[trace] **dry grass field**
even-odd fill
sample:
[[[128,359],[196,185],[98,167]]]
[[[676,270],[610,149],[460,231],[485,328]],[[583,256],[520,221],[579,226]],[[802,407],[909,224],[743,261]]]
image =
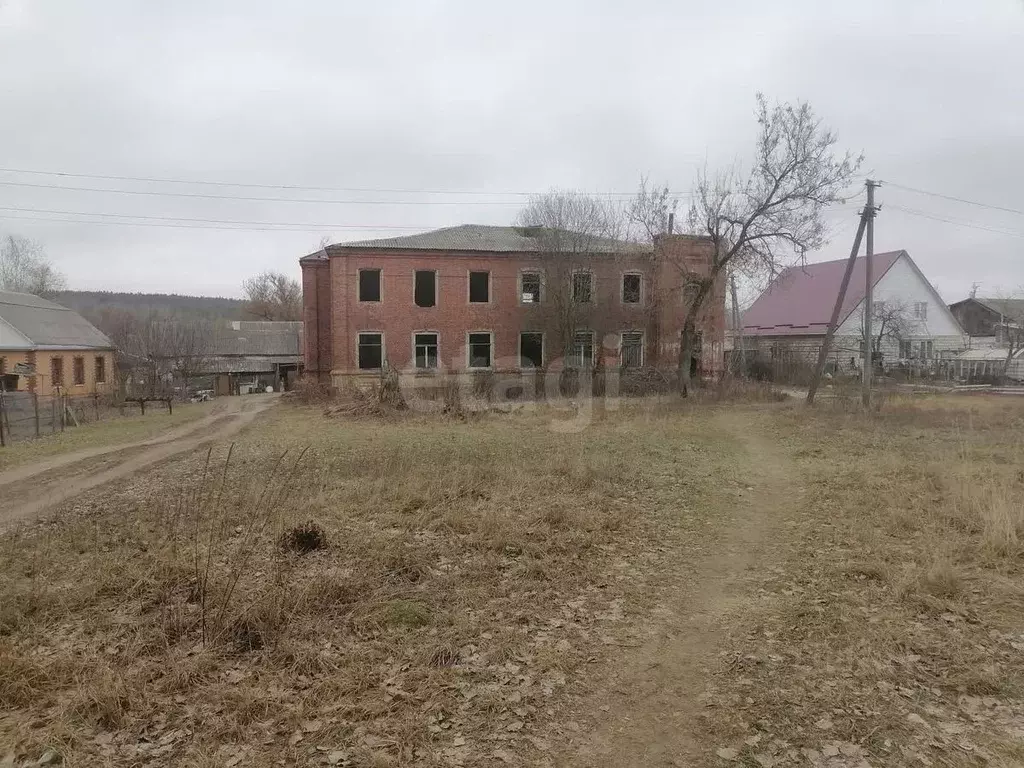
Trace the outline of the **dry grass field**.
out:
[[[490,765],[1007,766],[1024,764],[1024,404],[1006,399],[888,401],[868,416],[825,405],[810,414],[794,404],[638,403],[595,414],[581,432],[551,427],[567,415],[549,410],[482,414],[462,421],[428,414],[325,418],[321,409],[284,404],[262,414],[231,446],[222,444],[90,491],[63,505],[53,519],[0,537],[0,765],[136,766],[486,766]]]

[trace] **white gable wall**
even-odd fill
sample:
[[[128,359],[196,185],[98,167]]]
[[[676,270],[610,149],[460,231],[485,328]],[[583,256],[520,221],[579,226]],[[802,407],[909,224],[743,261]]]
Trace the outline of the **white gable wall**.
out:
[[[30,350],[34,346],[29,339],[0,317],[0,350]]]
[[[942,352],[960,351],[966,347],[966,340],[961,329],[945,306],[910,262],[906,255],[901,255],[875,286],[874,301],[905,304],[910,328],[908,340],[914,342],[916,355],[921,341],[931,341],[934,357],[939,357]],[[853,310],[837,331],[837,336],[855,338],[859,346],[864,301]],[[883,340],[882,353],[887,361],[898,359],[899,355],[898,345],[895,341]],[[914,304],[925,301],[927,307],[925,320],[915,320],[914,315]]]

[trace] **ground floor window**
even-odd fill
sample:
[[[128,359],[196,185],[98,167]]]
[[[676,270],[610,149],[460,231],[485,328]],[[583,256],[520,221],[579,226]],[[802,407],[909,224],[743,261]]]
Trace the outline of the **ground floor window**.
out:
[[[416,333],[414,336],[414,351],[415,367],[419,369],[432,369],[438,367],[438,333]]]
[[[382,334],[378,333],[360,333],[358,336],[358,368],[362,370],[371,370],[383,368],[383,343]]]
[[[84,357],[75,357],[73,360],[73,384],[78,386],[85,385],[85,361]]]
[[[641,367],[643,364],[643,332],[625,332],[621,334],[620,349],[620,365],[624,367]]]
[[[543,333],[537,332],[524,332],[520,334],[520,368],[537,367],[543,366]]]
[[[577,331],[574,335],[574,341],[570,356],[570,363],[574,366],[581,368],[592,368],[594,364],[594,335],[592,331]]]
[[[492,334],[488,332],[476,332],[468,334],[468,364],[470,368],[489,368],[492,364]]]
[[[103,356],[97,356],[95,359],[95,382],[98,383],[106,383],[106,358]]]
[[[51,385],[55,387],[64,385],[64,378],[63,373],[64,369],[63,362],[63,358],[59,357],[51,357]]]
[[[907,340],[899,340],[899,359],[910,359],[913,355],[913,345],[911,341]]]

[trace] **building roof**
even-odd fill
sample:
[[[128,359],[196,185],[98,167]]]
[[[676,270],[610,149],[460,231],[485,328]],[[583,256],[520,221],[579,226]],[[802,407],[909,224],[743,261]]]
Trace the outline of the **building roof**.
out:
[[[541,252],[552,247],[551,243],[561,236],[568,239],[580,236],[574,233],[535,227],[492,226],[469,224],[444,228],[416,234],[390,238],[366,240],[334,244],[305,258],[313,260],[324,257],[324,253],[342,252],[348,249],[361,249],[452,251],[503,253]],[[586,250],[596,253],[617,253],[650,250],[650,246],[609,238],[591,237],[587,239]]]
[[[243,357],[225,356],[216,356],[203,359],[201,366],[202,372],[208,374],[242,373],[272,373],[275,369],[275,365],[298,365],[301,361],[301,356],[247,356]]]
[[[826,333],[848,260],[848,259],[816,263],[784,270],[772,284],[742,316],[744,333],[754,335],[818,335]],[[866,257],[857,257],[839,318],[840,325],[862,301],[865,294]],[[900,250],[873,255],[873,276],[875,285],[901,256],[908,255],[906,251]]]
[[[975,297],[973,300],[1000,315],[1019,322],[1024,319],[1024,299],[986,298]]]
[[[216,328],[211,346],[211,352],[213,357],[293,357],[297,359],[301,356],[301,342],[302,322],[280,321],[232,321],[230,324]]]
[[[33,348],[100,349],[112,349],[113,345],[107,337],[75,311],[32,294],[0,291],[0,318],[29,340]]]

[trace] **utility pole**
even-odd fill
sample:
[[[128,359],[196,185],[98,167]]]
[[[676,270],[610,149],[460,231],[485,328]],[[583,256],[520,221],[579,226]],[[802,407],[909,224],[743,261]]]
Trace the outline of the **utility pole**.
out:
[[[739,374],[743,376],[746,372],[745,359],[745,352],[742,325],[740,317],[735,276],[735,272],[730,273],[730,285],[732,304],[733,344],[733,362],[736,357],[737,342],[739,353]]]
[[[825,337],[819,351],[815,373],[809,388],[806,403],[809,406],[813,405],[815,396],[823,374],[832,341],[838,324],[841,311],[865,230],[867,221],[867,210],[865,206],[860,215],[860,221],[851,251],[836,299]]]
[[[876,211],[874,203],[874,190],[879,184],[869,178],[866,182],[867,200],[865,209],[867,213],[866,232],[865,288],[864,309],[864,333],[865,345],[862,386],[862,402],[865,408],[870,407],[871,391],[871,382],[873,369],[872,328],[873,304],[873,222]]]

